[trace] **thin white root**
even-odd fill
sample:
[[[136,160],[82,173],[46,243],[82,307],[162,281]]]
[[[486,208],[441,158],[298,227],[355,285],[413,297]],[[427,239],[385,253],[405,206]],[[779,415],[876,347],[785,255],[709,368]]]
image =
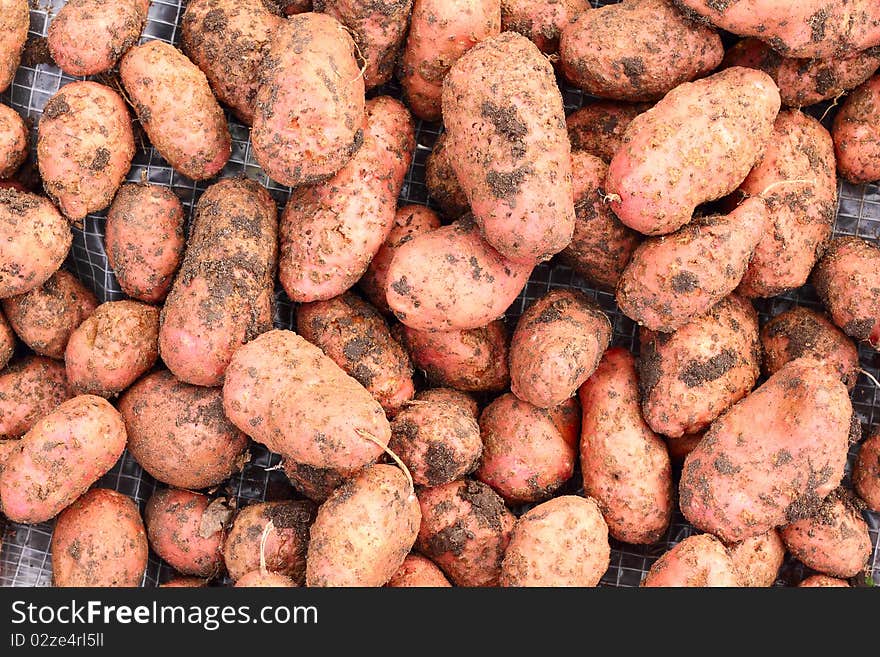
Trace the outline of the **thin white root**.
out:
[[[759,195],[761,197],[765,197],[769,191],[777,187],[789,184],[810,184],[814,186],[818,183],[815,179],[792,179],[786,180],[777,181],[767,186]]]
[[[277,465],[264,468],[264,472],[269,472],[273,471],[282,470],[284,465],[283,459],[282,461],[277,464]]]
[[[367,66],[368,66],[367,59],[363,54],[357,41],[357,37],[356,33],[345,25],[340,25],[343,31],[349,34],[354,44],[358,60],[363,61],[363,65],[360,69],[359,75],[348,82],[348,84],[352,84],[359,79],[364,77]]]
[[[832,102],[822,115],[819,120],[820,122],[824,121],[830,111],[839,104],[840,99],[846,94],[846,91],[842,91],[836,96],[835,96]]]
[[[867,371],[863,369],[860,369],[859,372],[863,374],[867,378],[880,390],[880,381]]]
[[[414,481],[408,468],[398,456],[389,448],[381,442],[373,435],[361,429],[356,429],[357,433],[362,437],[367,439],[379,446],[388,454],[403,471],[408,481],[410,489],[410,499],[414,498]]]
[[[270,520],[265,527],[261,537],[260,546],[260,571],[262,575],[266,576],[268,573],[266,562],[265,549],[268,536],[274,528],[274,524],[272,520]]]
[[[611,194],[603,194],[602,199],[603,203],[616,202],[621,202],[622,198],[616,192]]]

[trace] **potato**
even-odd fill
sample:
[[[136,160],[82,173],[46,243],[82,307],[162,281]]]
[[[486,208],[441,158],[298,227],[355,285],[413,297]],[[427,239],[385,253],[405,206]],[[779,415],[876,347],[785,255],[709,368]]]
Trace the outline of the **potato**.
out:
[[[221,389],[189,385],[178,380],[168,371],[163,370],[146,375],[129,388],[119,400],[118,408],[125,422],[128,436],[128,449],[137,462],[155,479],[171,486],[190,489],[201,489],[219,485],[242,468],[247,459],[247,437],[224,416]]]
[[[383,465],[372,465],[338,488],[320,508],[311,528],[306,567],[306,581],[308,586],[334,587],[345,586],[383,586],[395,574],[405,559],[417,537],[421,518],[419,503],[411,487],[411,482],[397,466]]]
[[[790,553],[809,568],[834,577],[844,578],[853,577],[865,568],[872,554],[872,544],[867,525],[850,493],[844,489],[840,489],[827,497],[814,515],[796,521],[781,528],[780,535]]]
[[[273,573],[288,577],[297,584],[301,584],[305,576],[306,555],[309,538],[309,528],[315,518],[317,507],[310,501],[277,501],[255,503],[241,509],[236,516],[225,540],[223,549],[224,563],[231,579],[237,581],[249,573],[260,569],[262,556],[266,568]]]
[[[126,438],[125,426],[119,413],[103,398],[83,394],[66,401],[38,420],[16,445],[16,450],[9,455],[0,479],[0,510],[10,521],[31,524],[48,521],[83,494],[91,485],[112,468],[125,448]]]
[[[581,408],[577,397],[575,396],[554,407],[547,410],[555,426],[562,436],[566,443],[576,449],[579,445],[581,434]]]
[[[556,490],[572,477],[576,458],[576,446],[567,442],[546,410],[538,408],[508,393],[498,398],[483,410],[479,422],[483,448],[482,457],[475,477],[495,490],[508,504],[541,501],[550,498]]]
[[[470,415],[476,419],[479,413],[479,407],[477,402],[471,394],[450,388],[433,388],[420,391],[415,395],[415,400],[425,402],[441,402],[455,406],[464,410]]]
[[[87,492],[59,515],[52,537],[51,554],[54,586],[61,587],[135,587],[140,586],[148,561],[148,545],[143,522],[138,509],[131,499],[115,491],[97,487]]]
[[[278,7],[264,0],[191,0],[187,5],[180,23],[181,49],[205,74],[215,95],[220,102],[230,107],[237,118],[246,125],[252,125],[263,59],[269,48],[276,32],[283,24]]]
[[[815,574],[806,578],[799,583],[797,587],[849,587],[849,583],[843,580],[819,574]]]
[[[642,583],[642,587],[736,587],[742,585],[736,565],[727,552],[723,544],[715,538],[707,534],[689,536],[659,558],[652,566]]]
[[[654,434],[641,417],[638,402],[638,381],[634,359],[624,348],[614,347],[605,353],[596,371],[581,387],[579,392],[582,414],[580,445],[581,468],[585,494],[596,500],[613,537],[624,542],[636,544],[650,544],[660,539],[668,527],[672,511],[672,480],[670,460],[662,440]]]
[[[468,216],[437,230],[419,235],[399,248],[388,269],[387,302],[397,318],[408,327],[422,331],[465,331],[484,326],[500,317],[524,288],[533,268],[532,264],[517,264],[502,256],[482,238],[474,221]]]
[[[721,67],[742,66],[762,70],[772,77],[779,87],[783,106],[800,108],[835,98],[865,82],[880,67],[880,55],[871,50],[831,59],[818,59],[783,57],[767,44],[754,37],[742,40],[727,51]]]
[[[858,351],[855,344],[849,339],[824,315],[809,308],[797,306],[778,315],[764,325],[761,331],[761,341],[763,349],[763,368],[766,374],[771,375],[780,369],[787,362],[806,355],[825,360],[835,367],[841,379],[851,392],[859,376],[860,365]]]
[[[184,214],[180,200],[172,190],[160,185],[127,183],[120,188],[107,214],[105,237],[105,253],[121,288],[129,297],[149,303],[158,303],[164,300],[172,284],[184,251]]]
[[[559,50],[559,39],[563,31],[584,12],[592,8],[588,0],[555,0],[551,1],[535,0],[501,0],[501,14],[502,30],[517,32],[533,41],[543,53],[552,54]]]
[[[766,41],[778,52],[789,57],[828,59],[868,48],[880,44],[880,7],[872,0],[753,0],[749,2],[705,0],[675,0],[678,6],[695,19],[705,19],[719,28],[741,36],[754,36]]]
[[[154,147],[175,170],[192,180],[206,180],[217,175],[229,159],[231,152],[231,138],[224,114],[212,93],[205,75],[179,50],[165,42],[154,40],[133,48],[124,56],[119,65],[120,78],[141,124]]]
[[[408,106],[415,115],[423,120],[435,122],[441,120],[441,101],[443,81],[452,65],[466,52],[482,40],[499,34],[501,30],[501,0],[415,0],[412,12],[409,31],[397,74]]]
[[[822,302],[834,322],[847,335],[859,341],[866,341],[875,349],[880,349],[880,315],[877,310],[880,305],[880,249],[873,243],[854,236],[845,236],[832,239],[812,274],[812,281]]]
[[[0,439],[0,475],[5,467],[6,461],[11,454],[17,450],[17,446],[19,442],[17,439]],[[0,547],[2,547],[2,542],[0,542]]]
[[[231,516],[231,510],[226,507],[222,499],[210,500],[207,496],[185,490],[168,488],[156,490],[146,503],[144,516],[149,544],[158,555],[180,573],[209,579],[219,574],[223,568],[222,547],[226,526]]]
[[[815,511],[822,499],[838,486],[844,474],[853,411],[848,392],[831,365],[809,358],[800,358],[786,364],[762,385],[713,423],[701,441],[686,459],[680,483],[680,507],[685,517],[700,530],[709,531],[728,543],[741,541],[763,533],[774,527],[806,517]]]
[[[349,478],[351,473],[331,468],[317,467],[288,460],[282,462],[282,468],[294,489],[309,499],[319,503],[325,501],[332,493],[338,487]]]
[[[118,0],[114,3],[103,0],[68,0],[51,21],[48,30],[48,49],[54,62],[67,74],[74,77],[93,75],[108,71],[115,66],[120,57],[137,44],[145,25],[150,0]]]
[[[325,180],[340,170],[359,149],[364,138],[364,81],[355,58],[355,43],[340,23],[330,16],[313,12],[293,16],[275,30],[260,70],[251,138],[253,156],[272,180],[287,186],[312,185]]]
[[[431,401],[416,401],[405,406],[391,424],[392,434],[389,447],[406,464],[416,484],[430,486],[442,485],[462,478],[476,469],[483,449],[479,426],[475,417],[468,409],[445,402]]]
[[[340,295],[354,285],[366,271],[371,261],[387,238],[394,224],[397,198],[412,160],[415,144],[412,117],[400,102],[386,95],[368,101],[363,126],[363,144],[354,156],[328,182],[298,190],[289,200],[280,221],[280,248],[279,279],[291,300],[297,302],[325,300]]]
[[[552,67],[534,44],[521,35],[508,32],[483,42],[469,51],[454,64],[444,82],[443,112],[450,162],[469,200],[475,219],[488,243],[511,261],[533,265],[549,259],[568,245],[572,237],[575,218],[571,180],[570,145],[566,132],[563,102]]]
[[[608,528],[594,499],[565,495],[545,502],[531,509],[517,520],[502,562],[500,585],[507,587],[595,587],[608,568],[610,560],[610,547],[608,541]]]
[[[387,324],[377,310],[352,293],[347,292],[330,300],[302,304],[297,308],[296,317],[298,331],[301,336],[318,347],[348,374],[357,380],[382,406],[389,417],[393,417],[414,394],[415,390],[412,378],[413,370],[408,356],[401,345],[393,339]]]
[[[626,129],[634,118],[651,107],[650,103],[630,103],[608,100],[592,100],[589,104],[575,111],[567,117],[566,122],[573,153],[573,168],[575,168],[574,156],[576,151],[584,151],[608,163],[623,144],[623,139]],[[573,173],[573,181],[576,186],[578,177],[575,169]]]
[[[94,394],[106,398],[114,396],[125,389],[153,366],[158,358],[158,347],[159,309],[139,302],[125,300],[101,304],[71,335],[65,351],[65,362],[68,382],[72,390],[80,394]]]
[[[0,92],[5,91],[10,85],[20,62],[21,55],[27,38],[30,23],[29,6],[27,0],[0,0]]]
[[[767,533],[756,536],[735,544],[728,546],[728,552],[740,576],[741,585],[749,587],[770,587],[774,584],[785,557],[786,549],[777,530],[772,528]]]
[[[16,343],[15,334],[6,317],[0,311],[0,371],[6,366],[14,354]]]
[[[430,196],[440,207],[445,217],[452,220],[457,219],[469,211],[470,207],[467,196],[461,186],[449,158],[446,133],[442,133],[437,139],[427,159],[425,166],[425,183]]]
[[[693,450],[703,437],[703,433],[697,433],[695,434],[686,434],[680,437],[674,438],[664,436],[667,448],[671,461],[674,465],[681,466],[688,455]]]
[[[27,158],[28,146],[28,133],[27,128],[22,118],[17,111],[0,103],[0,180],[11,178]]]
[[[0,439],[16,439],[27,433],[38,419],[48,414],[56,407],[73,396],[67,384],[65,369],[63,363],[39,356],[26,356],[20,359],[12,361],[5,369],[0,370]]]
[[[739,188],[743,196],[761,196],[766,202],[769,220],[768,225],[738,289],[746,297],[771,297],[804,285],[830,237],[837,207],[837,184],[833,146],[830,135],[818,121],[796,110],[788,110],[779,114],[775,123],[773,137],[762,158]]]
[[[520,399],[540,408],[549,409],[572,397],[580,386],[595,370],[602,355],[610,343],[612,328],[608,318],[596,303],[581,292],[572,290],[552,290],[529,306],[519,319],[511,341],[510,353],[511,391]]]
[[[402,325],[394,333],[408,351],[415,366],[423,370],[430,384],[448,387],[469,392],[499,392],[508,387],[510,379],[508,367],[508,336],[504,321],[498,320],[481,327],[467,330],[435,332],[415,329]]]
[[[722,413],[752,390],[760,374],[761,354],[757,314],[749,301],[732,294],[672,334],[655,333],[644,329],[640,332],[639,382],[642,412],[647,423],[655,432],[677,438],[685,434],[701,432]]]
[[[2,305],[11,326],[22,341],[38,354],[57,359],[63,359],[68,340],[75,329],[93,313],[98,304],[95,295],[71,273],[64,270],[58,270],[42,284],[26,293],[2,300]]]
[[[704,76],[718,67],[724,55],[721,39],[714,29],[689,20],[675,8],[670,0],[623,0],[623,2],[585,11],[570,25],[562,31],[559,50],[563,73],[570,82],[593,96],[630,101],[658,100],[679,84]]]
[[[875,433],[862,443],[853,470],[853,484],[856,491],[872,511],[880,511],[880,434]]]
[[[246,178],[231,178],[222,180],[208,188],[199,199],[183,263],[166,301],[162,314],[159,341],[160,353],[167,367],[182,381],[196,385],[216,386],[222,384],[224,372],[236,348],[271,328],[274,310],[274,280],[277,258],[277,209],[274,201],[263,186]]]
[[[516,518],[504,505],[503,500],[485,484],[469,480],[463,480],[436,487],[422,489],[418,494],[422,517],[416,547],[439,566],[455,585],[466,587],[498,586],[502,562]]]
[[[410,554],[405,558],[403,563],[385,586],[390,587],[424,587],[447,588],[452,586],[441,570],[428,559],[416,554]]]
[[[622,312],[650,331],[673,332],[707,311],[737,288],[768,223],[767,207],[761,197],[749,198],[727,215],[714,215],[696,220],[672,235],[647,239],[635,251],[618,284],[616,298]]]
[[[160,585],[160,588],[201,588],[207,586],[207,580],[193,577],[186,577],[178,576]]]
[[[27,192],[0,188],[0,278],[0,299],[22,294],[40,286],[58,270],[67,254],[72,242],[72,234],[68,223],[47,199]]]
[[[378,250],[358,283],[361,290],[377,309],[385,313],[390,313],[385,293],[387,282],[388,268],[399,246],[411,240],[414,236],[440,228],[440,219],[432,209],[421,205],[407,205],[397,210],[392,227],[384,243]]]
[[[835,117],[832,130],[838,172],[847,180],[854,184],[869,182],[880,180],[880,114],[880,75],[876,75],[850,93]]]
[[[625,133],[623,145],[611,161],[605,186],[612,208],[624,224],[647,235],[660,235],[672,232],[691,221],[696,206],[725,196],[741,184],[768,144],[781,102],[776,85],[768,75],[760,71],[734,66],[697,82],[680,84],[652,108],[633,119]]]
[[[258,570],[249,573],[243,576],[235,583],[235,587],[267,587],[271,588],[292,587],[297,586],[290,578],[276,573],[268,572],[262,572]]]

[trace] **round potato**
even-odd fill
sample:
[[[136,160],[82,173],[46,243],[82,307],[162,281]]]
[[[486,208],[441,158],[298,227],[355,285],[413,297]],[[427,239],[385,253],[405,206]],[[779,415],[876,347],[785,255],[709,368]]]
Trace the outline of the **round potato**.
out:
[[[30,23],[29,4],[27,0],[0,0],[0,92],[4,91],[9,87],[18,68],[27,37]]]
[[[416,393],[414,400],[428,402],[441,402],[454,405],[466,411],[476,419],[479,413],[479,407],[477,402],[471,394],[450,388],[430,388]]]
[[[469,211],[470,205],[467,197],[449,160],[446,132],[438,137],[426,162],[425,169],[425,183],[431,198],[437,202],[446,218],[454,220],[459,218]]]
[[[4,369],[0,370],[0,439],[17,439],[26,433],[38,419],[48,414],[60,404],[73,396],[67,384],[66,373],[63,363],[40,356],[27,356],[19,360],[14,360]]]
[[[0,180],[11,178],[27,158],[28,146],[28,134],[26,125],[17,111],[0,103]]]
[[[570,114],[566,120],[567,128],[573,152],[584,151],[608,164],[622,145],[625,131],[633,119],[651,107],[649,103],[629,103],[607,100],[595,100]],[[573,176],[576,183],[577,176]]]
[[[728,546],[728,552],[739,573],[742,586],[755,587],[769,587],[774,584],[785,557],[786,549],[779,532],[774,528],[766,533],[747,539],[739,543]]]
[[[880,512],[880,432],[870,437],[862,443],[853,471],[853,484],[857,493],[864,501],[871,510]]]
[[[550,2],[541,0],[502,0],[501,5],[502,30],[517,32],[530,39],[544,54],[553,54],[559,50],[559,39],[563,31],[582,13],[592,8],[588,0],[555,0]]]
[[[846,179],[854,184],[880,180],[880,128],[880,75],[876,75],[850,93],[835,117],[832,129],[838,171]]]
[[[441,570],[427,558],[414,554],[409,554],[398,570],[387,583],[386,587],[425,587],[446,588],[452,586]]]
[[[734,562],[721,542],[712,536],[707,534],[689,536],[659,558],[653,565],[642,583],[643,587],[737,587],[742,585],[739,572]]]

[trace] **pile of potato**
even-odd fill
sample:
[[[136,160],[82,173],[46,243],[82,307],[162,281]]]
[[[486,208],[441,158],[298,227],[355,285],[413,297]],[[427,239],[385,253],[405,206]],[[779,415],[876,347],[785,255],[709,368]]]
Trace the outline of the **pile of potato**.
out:
[[[848,586],[870,576],[871,538],[863,510],[880,511],[880,433],[863,441],[849,481],[846,457],[862,431],[849,396],[860,373],[857,342],[880,350],[880,247],[859,237],[832,237],[839,175],[854,184],[880,180],[880,8],[875,0],[627,0],[595,9],[585,0],[190,0],[180,21],[180,47],[142,37],[149,0],[69,0],[48,26],[48,52],[65,74],[91,79],[66,83],[43,107],[34,153],[40,184],[17,172],[29,155],[28,128],[14,109],[0,107],[0,512],[13,523],[55,522],[52,559],[55,585],[130,586],[141,584],[150,548],[180,575],[168,585],[199,586],[228,579],[240,586],[596,586],[608,570],[613,541],[644,546],[664,541],[676,508],[699,531],[661,556],[643,586],[770,586],[788,553],[809,569],[803,586]],[[614,328],[592,294],[554,288],[530,304],[510,329],[503,319],[538,265],[551,260],[571,267],[640,326],[638,355],[613,344]],[[126,299],[104,303],[63,266],[83,218],[106,210],[105,252]],[[298,497],[236,507],[217,491],[248,462],[250,440],[276,452]],[[207,184],[190,221],[172,188],[126,181],[139,142],[147,140],[180,175]],[[249,128],[251,152],[270,179],[293,190],[283,209],[259,181],[222,175],[234,149],[224,107]],[[0,0],[0,92],[9,87],[28,36],[28,0]],[[444,123],[425,172],[432,206],[397,205],[416,150],[416,119]],[[160,485],[143,510],[121,493],[93,486],[127,450]],[[753,302],[800,288],[812,281],[828,313],[795,306],[761,325]],[[276,281],[295,305],[296,331],[273,327]],[[831,132],[802,108],[828,99],[840,104]],[[595,99],[566,117],[560,86],[567,82]],[[385,94],[393,77],[402,87],[402,101]]]

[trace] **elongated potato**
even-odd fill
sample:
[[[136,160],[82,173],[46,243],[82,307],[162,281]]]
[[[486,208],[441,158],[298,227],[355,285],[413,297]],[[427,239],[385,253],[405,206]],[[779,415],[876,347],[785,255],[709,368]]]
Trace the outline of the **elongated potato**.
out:
[[[416,554],[410,554],[405,558],[403,563],[385,586],[390,587],[424,587],[447,588],[452,586],[441,570],[428,559]]]
[[[584,151],[608,163],[623,144],[623,139],[626,129],[634,118],[651,107],[649,103],[629,103],[607,100],[596,100],[575,111],[567,117],[566,123],[573,153],[573,169],[575,168],[574,154],[578,151]],[[573,184],[577,186],[577,173],[573,170]],[[604,174],[601,181],[604,183]]]
[[[58,270],[67,254],[72,242],[72,235],[69,224],[59,213],[48,199],[30,193],[8,188],[0,188],[0,264],[0,299],[22,294],[40,286]]]
[[[551,65],[527,38],[508,32],[489,39],[470,50],[454,64],[444,82],[443,111],[450,162],[468,198],[476,221],[489,244],[506,257],[519,263],[533,264],[546,260],[566,247],[571,240],[575,221],[571,180],[570,143],[567,137],[562,99]]]
[[[799,583],[797,587],[849,587],[850,585],[846,580],[830,577],[826,575],[817,574],[808,577]]]
[[[194,180],[206,180],[217,175],[229,159],[231,152],[231,136],[222,110],[213,95],[205,75],[182,53],[173,46],[162,41],[154,40],[133,48],[121,60],[119,68],[120,77],[140,122],[153,145],[175,170]]]
[[[457,175],[449,159],[446,133],[442,133],[437,139],[425,165],[425,183],[431,198],[435,200],[440,207],[445,217],[452,220],[459,218],[469,211],[470,206],[467,196],[459,183]]]
[[[0,180],[11,178],[27,158],[28,146],[28,134],[26,125],[19,113],[10,107],[0,104]]]
[[[640,334],[639,380],[642,411],[648,425],[658,433],[675,438],[702,431],[718,416],[750,392],[758,379],[761,362],[761,343],[759,339],[757,314],[749,301],[732,294],[672,334],[656,333],[643,329]]]
[[[766,73],[741,67],[734,67],[695,82],[679,85],[652,108],[636,117],[627,128],[622,146],[610,163],[605,190],[612,199],[611,206],[623,223],[649,236],[667,234],[690,222],[697,205],[723,197],[742,183],[769,141],[781,102],[776,85]]]
[[[148,562],[148,546],[144,525],[137,507],[130,498],[115,491],[97,487],[87,492],[59,515],[52,535],[51,554],[54,585],[58,587],[136,587],[140,585]]]
[[[858,494],[871,510],[880,512],[880,434],[875,433],[862,443],[853,470],[853,485]]]
[[[504,505],[503,501],[491,488],[480,482],[462,480],[441,486],[422,489],[418,494],[422,518],[416,545],[419,551],[427,556],[439,566],[455,585],[470,587],[498,586],[502,563],[516,519]]]
[[[613,537],[628,543],[645,544],[656,542],[668,528],[672,511],[672,480],[670,460],[662,440],[654,434],[642,418],[638,402],[638,382],[634,359],[624,348],[614,347],[605,353],[596,371],[580,388],[579,395],[582,412],[580,444],[581,468],[585,494],[597,501]]]
[[[394,223],[397,198],[410,165],[415,144],[412,117],[400,102],[386,95],[368,101],[363,126],[363,144],[354,156],[329,181],[297,191],[289,200],[280,221],[280,248],[279,279],[291,300],[298,302],[325,300],[339,295],[352,287],[363,274],[391,231]]]
[[[28,0],[0,0],[0,92],[5,91],[11,83],[20,62],[21,55],[27,38],[30,21]]]
[[[588,0],[554,0],[550,1],[538,0],[501,0],[501,11],[502,30],[517,32],[530,39],[545,54],[556,53],[559,49],[559,39],[563,31],[578,18],[580,14],[592,8]]]
[[[118,407],[126,426],[128,437],[127,448],[138,463],[152,476],[161,482],[178,488],[199,489],[219,485],[242,467],[246,459],[247,437],[224,416],[221,389],[189,385],[179,381],[169,372],[164,370],[146,375],[138,381],[120,398]]]
[[[398,77],[402,85],[405,100],[414,114],[423,120],[435,122],[441,120],[441,99],[443,82],[451,66],[467,51],[482,40],[499,34],[501,30],[501,0],[415,0],[413,7],[409,31],[399,66]]]
[[[73,396],[67,384],[65,369],[63,363],[40,356],[26,356],[22,359],[12,361],[9,365],[0,371],[0,439],[16,439],[27,433],[38,419],[48,414],[56,407]]]
[[[235,349],[272,327],[274,304],[274,280],[277,258],[277,209],[274,201],[261,184],[245,178],[232,178],[222,180],[208,188],[199,200],[183,263],[163,308],[159,338],[160,354],[167,367],[182,381],[197,385],[215,386],[222,384],[224,372]]]
[[[38,354],[57,359],[63,359],[68,340],[75,329],[93,313],[98,304],[95,295],[71,273],[64,270],[58,270],[43,284],[24,294],[4,299],[2,305],[11,326],[22,341]]]
[[[66,401],[38,420],[16,445],[16,450],[8,456],[0,481],[0,506],[4,515],[13,522],[38,523],[52,518],[82,494],[115,464],[125,447],[126,439],[125,426],[119,413],[103,398],[83,394]]]
[[[835,117],[832,129],[838,172],[847,180],[855,184],[880,180],[880,113],[880,75],[876,75],[854,90],[846,99]]]
[[[533,268],[532,264],[517,264],[507,259],[490,246],[481,236],[476,225],[468,216],[450,225],[416,237],[399,248],[389,267],[386,297],[393,312],[402,323],[413,329],[425,331],[464,331],[484,326],[499,318],[516,298],[527,282]]]
[[[769,587],[774,584],[785,557],[786,548],[779,533],[776,529],[771,529],[767,533],[756,536],[735,544],[728,546],[728,553],[739,573],[742,586],[753,587]]]
[[[809,516],[826,496],[838,486],[844,474],[853,412],[847,389],[840,380],[835,369],[824,361],[801,358],[786,364],[762,385],[713,423],[701,441],[686,459],[680,483],[680,506],[685,517],[698,528],[712,533],[727,542],[737,542],[763,533],[774,527]]]
[[[672,332],[709,310],[737,287],[747,269],[750,260],[768,225],[766,205],[760,197],[747,199],[729,214],[706,217],[691,223],[672,235],[648,239],[636,249],[619,282],[616,295],[618,304],[623,313],[651,331]]]
[[[580,292],[569,290],[553,290],[530,305],[520,317],[511,341],[510,352],[511,391],[519,398],[541,408],[550,409],[572,397],[580,386],[595,370],[602,355],[610,343],[612,328],[609,320],[596,303]]]
[[[311,528],[306,567],[306,582],[308,586],[336,587],[343,586],[383,586],[395,574],[414,544],[419,531],[421,513],[418,500],[410,487],[410,482],[398,467],[387,465],[372,465],[337,489],[321,507]]]
[[[570,25],[562,31],[559,50],[563,73],[569,81],[591,95],[627,101],[646,101],[659,99],[676,86],[712,72],[720,63],[725,53],[720,37],[714,29],[689,20],[675,8],[669,0],[625,0],[619,3],[585,11]]]
[[[498,392],[507,388],[510,380],[508,365],[508,336],[504,321],[498,320],[478,328],[460,331],[448,331],[436,332],[414,329],[402,324],[395,333],[402,344],[406,347],[415,366],[425,371],[429,383],[469,392]]]
[[[736,587],[742,584],[736,565],[727,552],[723,544],[715,538],[707,534],[689,536],[675,546],[654,563],[642,583],[643,587]]]
[[[796,110],[780,112],[776,120],[772,139],[761,160],[752,170],[739,189],[745,196],[758,195],[765,200],[768,213],[768,225],[738,289],[739,293],[748,297],[771,297],[804,285],[830,237],[837,207],[837,183],[833,145],[830,135],[817,120]]]
[[[364,81],[355,58],[355,43],[340,23],[330,16],[316,13],[306,13],[292,16],[275,31],[261,65],[251,137],[253,155],[269,177],[281,184],[291,186],[312,185],[327,179],[341,169],[361,146],[363,140],[364,96]]]

